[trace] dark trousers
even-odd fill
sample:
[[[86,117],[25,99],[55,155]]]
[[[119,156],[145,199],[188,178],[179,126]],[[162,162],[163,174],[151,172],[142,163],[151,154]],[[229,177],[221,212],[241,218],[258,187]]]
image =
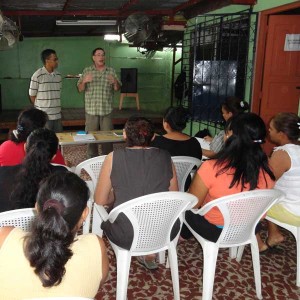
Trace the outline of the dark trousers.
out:
[[[204,238],[210,241],[215,242],[217,241],[222,231],[222,228],[219,228],[213,224],[207,221],[203,216],[196,214],[195,215],[192,211],[188,211],[185,213],[185,217],[187,222],[194,231],[195,231]],[[181,232],[181,237],[185,239],[190,239],[193,235],[185,224],[184,223]]]
[[[203,216],[196,214],[195,214],[191,211],[187,211],[185,214],[185,219],[192,229],[204,238],[212,242],[216,242],[218,239],[222,231],[222,228],[220,228],[213,224],[207,221]],[[191,238],[193,235],[185,224],[184,223],[180,234],[182,238],[187,239]],[[259,222],[256,227],[255,231],[256,235],[261,229],[261,223]]]

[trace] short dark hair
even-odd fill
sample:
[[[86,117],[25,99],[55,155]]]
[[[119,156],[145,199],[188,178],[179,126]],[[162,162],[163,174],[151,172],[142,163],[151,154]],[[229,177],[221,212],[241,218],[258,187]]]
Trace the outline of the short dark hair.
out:
[[[131,116],[127,121],[125,125],[126,139],[127,146],[131,147],[136,146],[148,147],[149,146],[154,135],[154,126],[152,122],[148,119],[143,117],[135,116]]]
[[[300,136],[300,119],[298,115],[294,113],[288,113],[282,112],[284,113],[279,113],[274,116],[271,120],[272,121],[275,128],[278,132],[283,132],[288,138],[288,139],[294,143],[298,143],[298,140]]]
[[[42,51],[41,55],[41,59],[43,63],[44,65],[46,61],[46,59],[48,59],[49,58],[51,54],[56,54],[56,51],[52,49],[46,49]]]
[[[94,56],[96,52],[96,51],[100,50],[104,52],[105,55],[105,50],[103,48],[99,47],[97,48],[95,48],[92,52],[92,56]]]
[[[30,153],[33,151],[38,152],[43,152],[43,156],[45,160],[44,164],[45,163],[47,162],[49,163],[54,155],[56,154],[58,147],[58,139],[54,131],[50,130],[46,128],[39,128],[35,130],[28,136],[26,144],[26,152],[25,161]]]
[[[180,131],[181,131],[185,128],[189,117],[189,113],[188,110],[181,106],[177,106],[179,107],[169,107],[166,111],[163,118],[165,122],[167,122],[173,130]]]
[[[249,108],[249,104],[246,102],[236,97],[227,97],[222,105],[222,106],[227,112],[231,112],[233,116],[234,116],[239,113],[242,113],[248,110]]]
[[[16,131],[11,132],[10,137],[11,140],[16,143],[25,142],[30,133],[36,129],[44,127],[48,119],[47,115],[44,111],[34,108],[35,107],[31,107],[24,110],[19,114],[17,122],[17,126]]]

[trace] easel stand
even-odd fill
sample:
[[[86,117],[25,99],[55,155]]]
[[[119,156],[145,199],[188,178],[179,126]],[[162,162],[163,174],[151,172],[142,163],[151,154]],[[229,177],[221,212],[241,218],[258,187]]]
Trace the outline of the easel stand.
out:
[[[136,101],[137,109],[138,110],[140,110],[139,100],[139,96],[138,93],[121,93],[120,95],[119,110],[123,109],[122,108],[123,101],[124,97],[134,97]]]

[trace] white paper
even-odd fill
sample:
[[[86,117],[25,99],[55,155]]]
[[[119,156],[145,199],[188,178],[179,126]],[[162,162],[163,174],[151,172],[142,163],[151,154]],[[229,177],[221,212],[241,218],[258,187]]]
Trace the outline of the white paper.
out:
[[[118,137],[123,137],[123,132],[113,132],[114,135]]]
[[[300,51],[300,34],[286,34],[284,49],[284,51]]]
[[[202,149],[209,150],[210,150],[210,143],[206,141],[202,138],[200,138],[196,137],[196,138],[200,144]]]
[[[74,141],[88,141],[95,140],[95,137],[91,134],[87,134],[83,135],[74,135],[73,137]]]

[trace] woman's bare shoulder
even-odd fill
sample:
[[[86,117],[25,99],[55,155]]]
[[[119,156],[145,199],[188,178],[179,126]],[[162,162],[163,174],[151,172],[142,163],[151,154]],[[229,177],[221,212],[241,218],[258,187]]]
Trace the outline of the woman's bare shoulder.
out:
[[[3,244],[7,237],[10,233],[15,227],[14,227],[8,226],[10,227],[1,227],[0,230],[0,248],[1,248]]]

